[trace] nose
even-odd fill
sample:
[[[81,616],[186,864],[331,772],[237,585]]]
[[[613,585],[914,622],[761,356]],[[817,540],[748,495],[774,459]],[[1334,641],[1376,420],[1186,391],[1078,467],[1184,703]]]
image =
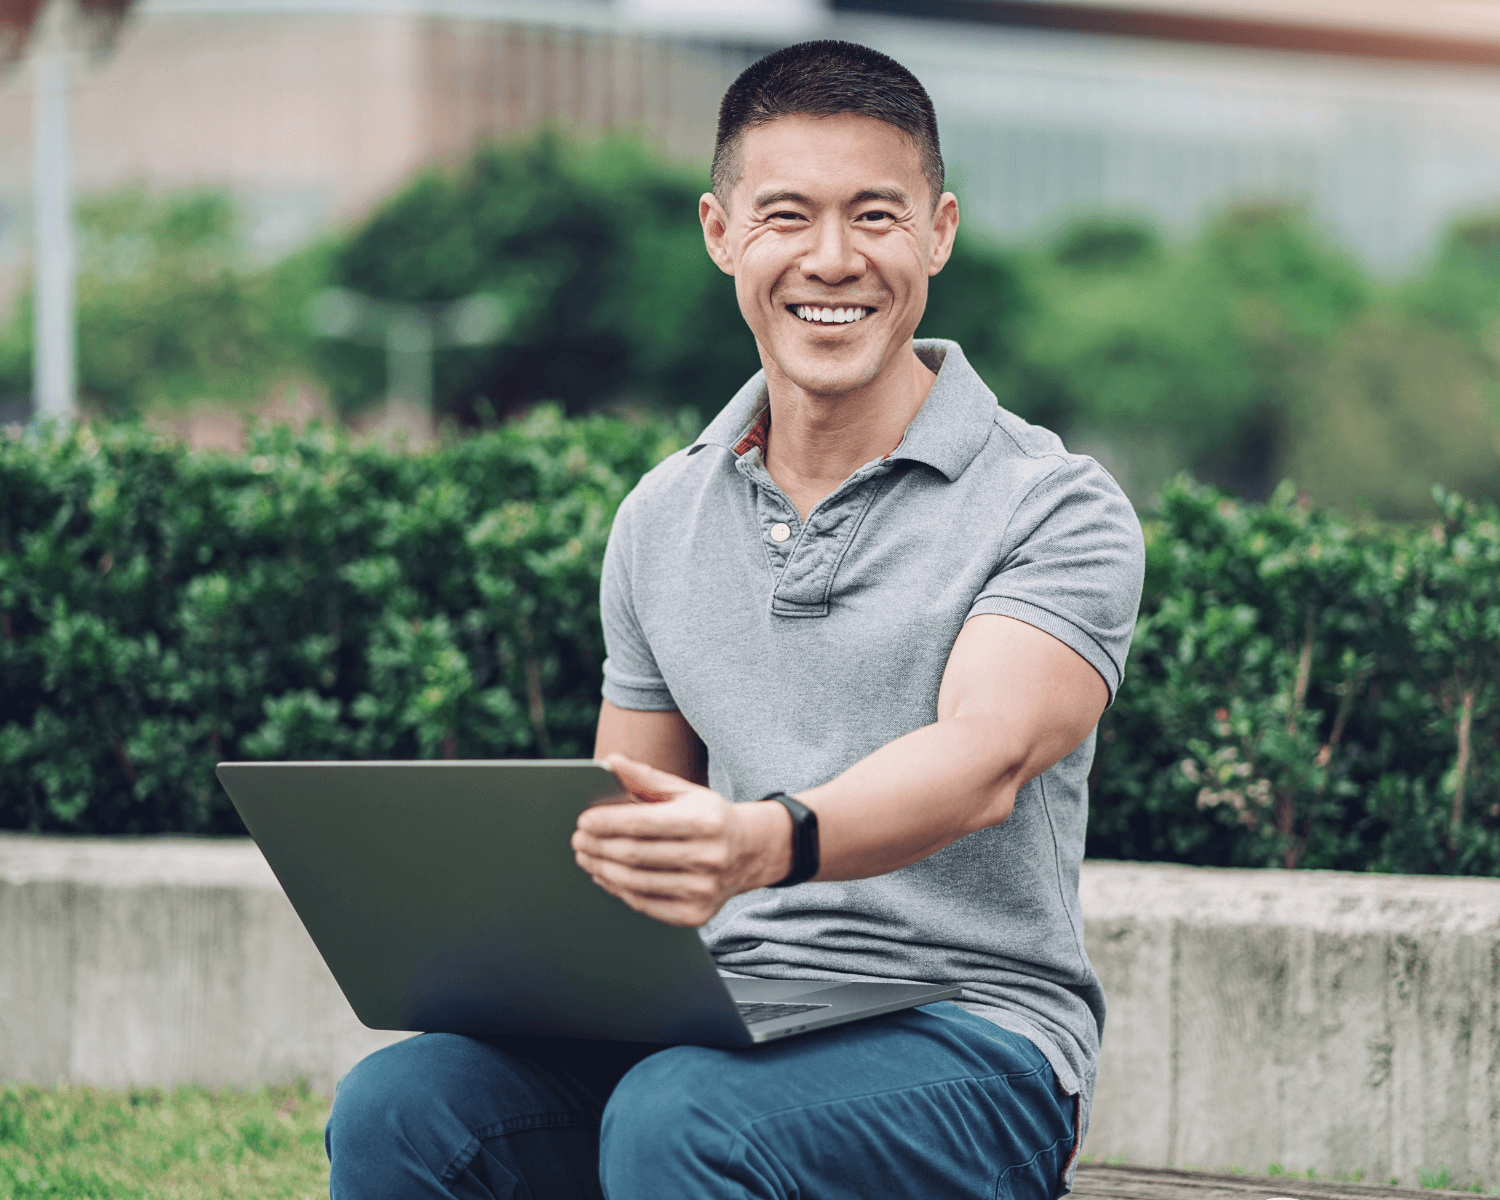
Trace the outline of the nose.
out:
[[[864,257],[856,250],[845,222],[835,219],[817,222],[812,232],[813,244],[801,260],[800,267],[804,276],[830,287],[835,287],[859,279],[866,268]]]

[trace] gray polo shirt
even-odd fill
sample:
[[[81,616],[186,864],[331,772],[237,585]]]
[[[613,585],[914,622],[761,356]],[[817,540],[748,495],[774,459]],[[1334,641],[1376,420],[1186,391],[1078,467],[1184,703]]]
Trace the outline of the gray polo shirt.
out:
[[[710,785],[735,802],[821,785],[887,743],[936,720],[938,692],[947,658],[965,620],[980,613],[1016,617],[1060,639],[1095,667],[1113,695],[1121,679],[1143,582],[1143,544],[1139,521],[1115,482],[1091,458],[1067,453],[1058,437],[1003,410],[953,342],[928,340],[915,347],[938,378],[895,452],[858,469],[803,521],[765,470],[758,432],[768,402],[763,373],[750,380],[693,444],[650,471],[622,504],[611,532],[603,573],[604,697],[624,710],[679,710],[708,746]],[[1010,820],[961,839],[920,862],[877,878],[759,890],[735,898],[702,931],[721,969],[749,976],[937,982],[962,985],[963,1006],[1035,1042],[1069,1094],[1091,1095],[1105,1010],[1103,993],[1084,951],[1078,891],[1093,735],[1077,750],[1021,790]]]

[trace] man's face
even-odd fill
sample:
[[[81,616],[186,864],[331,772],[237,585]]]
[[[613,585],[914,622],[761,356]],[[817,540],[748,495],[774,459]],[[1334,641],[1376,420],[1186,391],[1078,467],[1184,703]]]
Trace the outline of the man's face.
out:
[[[791,116],[748,130],[741,141],[741,173],[726,211],[711,193],[701,198],[700,211],[709,252],[721,269],[734,276],[740,309],[756,338],[764,366],[812,394],[833,396],[867,386],[887,370],[905,368],[909,343],[925,309],[928,281],[947,262],[958,221],[957,200],[946,192],[934,210],[916,148],[905,132],[875,119],[848,114],[831,117]]]

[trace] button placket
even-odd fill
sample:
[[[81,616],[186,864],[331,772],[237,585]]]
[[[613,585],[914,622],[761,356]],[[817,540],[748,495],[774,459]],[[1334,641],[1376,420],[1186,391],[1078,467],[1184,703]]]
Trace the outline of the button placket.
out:
[[[854,473],[811,511],[803,524],[794,507],[765,470],[758,449],[745,454],[735,465],[756,489],[757,517],[772,573],[771,613],[785,617],[826,617],[836,571],[865,516],[894,464],[887,460],[872,462]]]
[[[802,531],[802,523],[793,505],[764,469],[761,453],[757,447],[737,460],[735,466],[754,488],[756,517],[761,543],[766,553],[774,589],[798,545],[798,536]],[[784,531],[784,536],[778,537],[777,531]]]
[[[771,613],[785,617],[819,617],[828,615],[837,572],[866,515],[883,488],[883,478],[890,469],[883,464],[876,464],[857,473],[809,514],[806,527],[772,595]]]
[[[784,497],[763,491],[758,496],[757,514],[761,537],[771,568],[773,588],[777,585],[796,552],[807,530]]]

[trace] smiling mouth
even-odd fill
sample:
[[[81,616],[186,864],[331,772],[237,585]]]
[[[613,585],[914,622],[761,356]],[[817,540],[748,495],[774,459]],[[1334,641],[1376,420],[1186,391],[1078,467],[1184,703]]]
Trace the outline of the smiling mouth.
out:
[[[787,305],[787,310],[803,322],[826,325],[855,323],[876,310],[865,306],[835,307],[823,307],[804,305]]]

